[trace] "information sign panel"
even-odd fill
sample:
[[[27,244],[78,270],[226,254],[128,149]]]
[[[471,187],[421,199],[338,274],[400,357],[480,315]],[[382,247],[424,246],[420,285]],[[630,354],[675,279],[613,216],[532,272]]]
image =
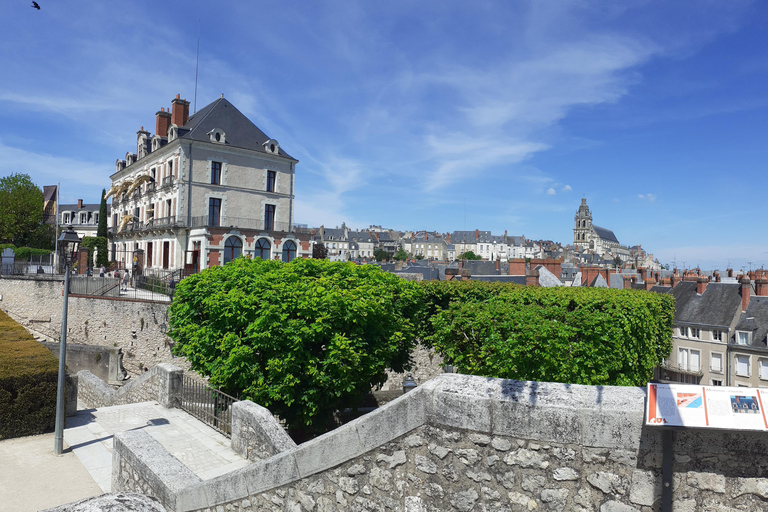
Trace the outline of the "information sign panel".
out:
[[[760,389],[740,387],[704,386],[679,384],[648,384],[648,397],[646,405],[645,424],[653,426],[662,426],[740,430],[759,430],[768,431],[768,422],[763,404],[768,404],[768,389]]]

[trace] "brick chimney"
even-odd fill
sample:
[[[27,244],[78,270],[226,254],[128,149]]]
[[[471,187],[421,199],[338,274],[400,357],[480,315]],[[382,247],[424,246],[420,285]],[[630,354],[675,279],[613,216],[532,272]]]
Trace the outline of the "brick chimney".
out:
[[[628,275],[624,275],[623,278],[623,289],[630,289],[632,288],[631,277]]]
[[[527,272],[526,275],[526,286],[540,287],[539,280],[539,271],[535,269]]]
[[[645,267],[639,267],[638,269],[640,273],[640,275],[643,281],[646,281],[648,277],[648,269]]]
[[[699,295],[703,294],[706,288],[708,283],[708,279],[705,277],[698,277],[696,283],[697,281],[697,294]]]
[[[654,279],[653,278],[649,278],[644,281],[645,289],[647,291],[651,289],[652,287],[656,285],[656,283]]]
[[[178,93],[175,98],[172,102],[172,123],[178,126],[182,126],[186,124],[188,120],[189,116],[189,107],[190,103],[188,101],[180,99],[180,95]]]
[[[755,290],[756,296],[764,297],[768,296],[768,280],[764,276],[755,280]]]
[[[163,138],[167,138],[169,129],[171,124],[171,113],[166,111],[163,107],[161,110],[156,113],[156,135]]]
[[[721,277],[719,273],[720,272],[714,272],[715,282],[721,282]]]
[[[497,257],[495,264],[495,268],[496,272],[499,272],[500,270],[500,260],[498,256]]]
[[[526,274],[525,259],[521,258],[514,258],[509,260],[509,266],[508,275],[514,275],[521,276]]]
[[[726,270],[727,274],[727,275],[729,278],[733,278],[733,269],[730,269],[730,268]]]
[[[742,312],[746,311],[750,301],[751,289],[751,283],[750,279],[746,277],[742,277],[739,281],[741,285],[742,307]]]
[[[479,231],[477,228],[475,231],[475,238],[476,240],[479,239]]]
[[[83,208],[83,201],[82,199],[78,199],[78,209]]]

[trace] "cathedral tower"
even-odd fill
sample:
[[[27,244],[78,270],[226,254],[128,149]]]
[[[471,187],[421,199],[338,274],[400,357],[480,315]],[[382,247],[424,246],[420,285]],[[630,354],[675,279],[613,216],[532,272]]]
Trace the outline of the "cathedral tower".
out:
[[[585,246],[588,242],[590,234],[592,230],[592,216],[586,202],[586,198],[582,198],[580,207],[575,216],[574,221],[574,245]]]

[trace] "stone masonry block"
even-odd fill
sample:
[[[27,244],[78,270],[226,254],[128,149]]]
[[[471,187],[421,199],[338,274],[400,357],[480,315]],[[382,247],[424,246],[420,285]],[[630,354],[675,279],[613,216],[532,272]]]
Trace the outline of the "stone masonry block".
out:
[[[441,381],[435,389],[433,396],[433,413],[430,421],[438,425],[442,425],[485,433],[491,433],[491,405],[500,385],[500,380],[480,377],[456,374],[441,375]]]
[[[294,453],[299,473],[303,478],[340,464],[357,456],[363,452],[358,435],[356,425],[352,422],[297,447]]]
[[[113,456],[113,474],[115,470],[114,463],[122,461],[128,463],[149,485],[157,493],[157,497],[170,511],[178,510],[177,501],[180,495],[190,488],[202,488],[202,480],[171,454],[151,436],[143,430],[130,430],[115,434],[113,451],[118,453],[117,457]],[[198,495],[195,503],[190,503],[189,499],[185,499],[187,509],[203,508],[209,505],[203,493],[193,493]]]
[[[242,474],[247,484],[249,495],[254,496],[258,494],[295,481],[300,478],[299,472],[294,454],[295,450],[284,452],[262,461],[256,462],[248,466],[230,473],[223,477],[234,475]]]
[[[360,441],[361,449],[365,451],[369,451],[395,439],[426,423],[432,403],[432,395],[435,385],[430,381],[376,410],[351,422],[356,426]]]
[[[236,402],[232,406],[232,433],[231,442],[233,450],[241,456],[253,460],[259,460],[266,459],[284,451],[295,448],[296,444],[279,424],[269,410],[249,400]]]
[[[492,404],[493,434],[511,436],[548,442],[557,442],[571,444],[579,442],[579,404],[575,401],[570,387],[560,384],[503,380],[500,384],[500,393]]]

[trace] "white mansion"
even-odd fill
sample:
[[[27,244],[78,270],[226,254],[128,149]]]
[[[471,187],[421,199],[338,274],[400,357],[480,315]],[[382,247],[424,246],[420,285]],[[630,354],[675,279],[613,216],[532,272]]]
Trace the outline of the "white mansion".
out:
[[[135,255],[142,269],[184,269],[194,271],[223,264],[242,254],[265,259],[290,259],[312,255],[308,235],[300,237],[292,230],[295,167],[298,161],[286,153],[275,140],[266,135],[222,96],[190,117],[189,102],[176,96],[170,109],[156,112],[156,131],[154,135],[143,129],[138,131],[136,153],[127,152],[125,159],[117,159],[116,172],[111,176],[112,252],[116,261],[130,267]]]

